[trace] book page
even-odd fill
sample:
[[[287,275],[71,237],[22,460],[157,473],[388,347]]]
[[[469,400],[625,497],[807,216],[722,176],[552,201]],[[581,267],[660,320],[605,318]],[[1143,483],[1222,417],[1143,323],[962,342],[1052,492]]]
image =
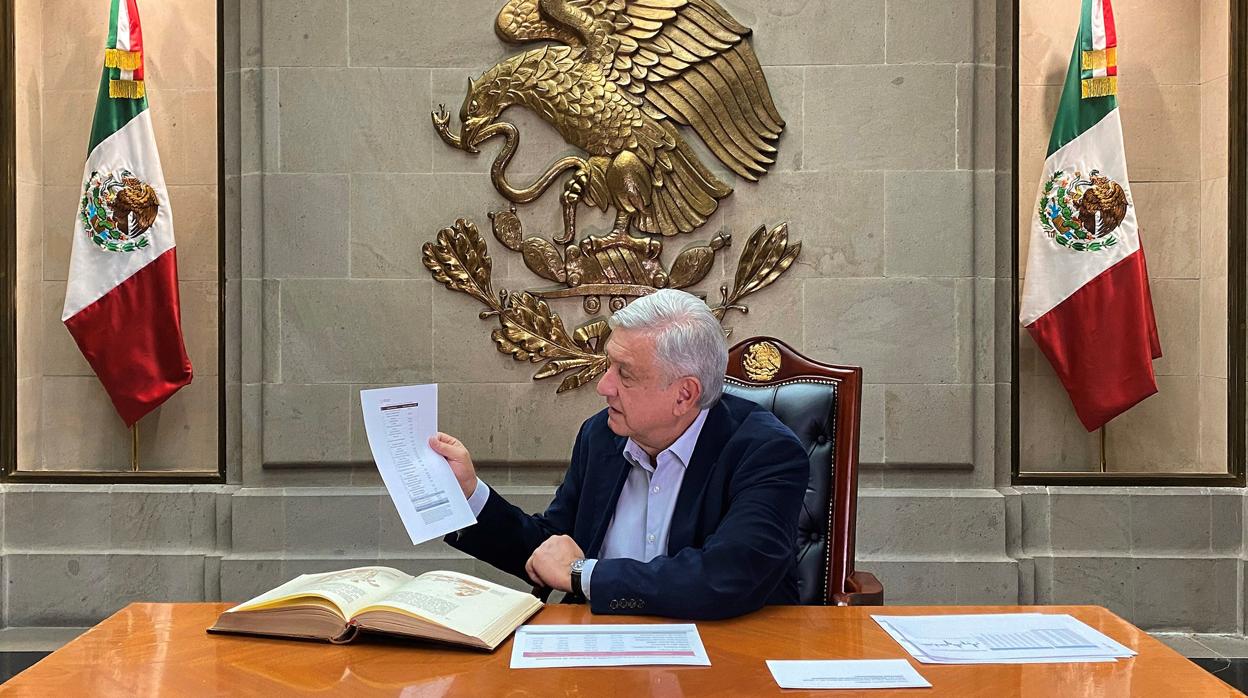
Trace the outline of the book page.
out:
[[[413,577],[395,569],[386,567],[361,567],[340,571],[302,575],[274,589],[233,608],[227,612],[255,610],[292,605],[301,597],[313,597],[328,600],[341,612],[345,619],[351,618],[358,609],[375,602],[401,586]]]
[[[530,595],[482,580],[452,572],[438,571],[423,574],[399,587],[371,608],[395,609],[432,621],[469,636],[479,637],[500,618],[513,615],[536,600]]]

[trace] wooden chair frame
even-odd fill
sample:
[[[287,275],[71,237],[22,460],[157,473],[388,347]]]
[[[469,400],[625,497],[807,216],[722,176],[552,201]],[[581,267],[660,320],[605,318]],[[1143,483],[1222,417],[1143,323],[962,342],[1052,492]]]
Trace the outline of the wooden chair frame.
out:
[[[826,364],[807,358],[779,339],[762,336],[743,340],[730,349],[727,376],[728,382],[747,387],[769,387],[802,382],[837,383],[838,397],[834,419],[837,426],[827,526],[828,535],[823,604],[828,605],[883,605],[883,586],[872,573],[855,570],[855,543],[862,381],[862,367]],[[747,372],[744,359],[753,346],[767,341],[779,350],[779,364],[768,378],[761,380]]]

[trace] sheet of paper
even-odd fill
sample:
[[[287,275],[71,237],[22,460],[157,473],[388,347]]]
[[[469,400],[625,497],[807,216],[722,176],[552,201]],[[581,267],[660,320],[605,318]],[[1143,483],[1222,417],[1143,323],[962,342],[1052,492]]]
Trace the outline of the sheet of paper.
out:
[[[1133,656],[1135,652],[1067,614],[1024,613],[924,616],[872,616],[883,629],[914,657],[924,663],[1042,663],[1081,661],[1113,661],[1117,658]]]
[[[886,618],[892,627],[916,644],[921,652],[935,659],[956,660],[982,654],[984,660],[1009,660],[1054,657],[1065,659],[1084,657],[1131,657],[1136,653],[1067,614],[1025,614],[989,614]]]
[[[901,634],[890,626],[884,621],[877,618],[877,623],[914,658],[925,664],[1000,664],[1003,660],[995,659],[955,659],[949,660],[935,659],[924,654]],[[1104,656],[1102,657],[1080,657],[1036,658],[1007,660],[1012,664],[1055,663],[1079,663],[1116,662],[1114,657]]]
[[[930,683],[923,678],[908,661],[901,659],[882,659],[878,660],[767,660],[767,665],[779,687],[789,689],[855,689],[931,687]]]
[[[418,544],[474,524],[476,520],[447,462],[428,446],[428,439],[437,432],[437,385],[417,385],[392,388],[364,390],[360,393],[366,431],[371,451],[387,490],[413,543]]]
[[[643,665],[684,665],[709,666],[710,662],[695,624],[647,624],[625,625],[602,624],[598,625],[534,625],[521,627],[516,631],[510,668],[577,667],[593,667]]]

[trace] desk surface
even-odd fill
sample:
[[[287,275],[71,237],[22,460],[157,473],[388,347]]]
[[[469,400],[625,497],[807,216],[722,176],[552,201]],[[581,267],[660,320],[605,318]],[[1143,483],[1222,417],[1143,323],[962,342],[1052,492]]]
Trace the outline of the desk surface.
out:
[[[1,687],[5,695],[255,695],[269,697],[301,692],[433,697],[448,696],[690,696],[843,695],[847,692],[780,691],[764,664],[765,659],[901,658],[909,656],[870,619],[871,613],[906,614],[1049,611],[1069,613],[1140,653],[1137,657],[1112,663],[957,666],[915,665],[934,688],[869,692],[870,696],[1117,696],[1242,695],[1126,621],[1099,607],[893,607],[878,608],[772,607],[736,620],[697,623],[713,666],[509,670],[511,640],[491,653],[375,638],[344,645],[208,634],[204,631],[229,604],[131,604]],[[593,617],[585,607],[551,605],[534,617],[533,623],[611,623],[663,622],[647,617]]]

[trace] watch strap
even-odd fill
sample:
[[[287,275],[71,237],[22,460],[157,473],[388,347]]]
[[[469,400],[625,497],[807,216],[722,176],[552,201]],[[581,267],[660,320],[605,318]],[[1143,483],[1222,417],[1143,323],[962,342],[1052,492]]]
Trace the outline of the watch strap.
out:
[[[572,562],[570,574],[572,593],[578,598],[584,598],[584,594],[582,586],[582,571],[584,564],[584,559]]]

